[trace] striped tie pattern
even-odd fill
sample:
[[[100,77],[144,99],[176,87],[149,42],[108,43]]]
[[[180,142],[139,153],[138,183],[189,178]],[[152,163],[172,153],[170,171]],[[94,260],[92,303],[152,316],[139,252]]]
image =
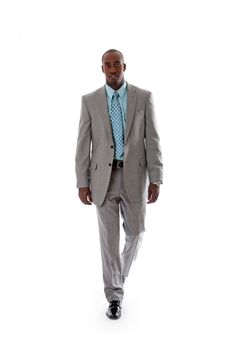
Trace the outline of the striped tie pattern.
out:
[[[119,99],[119,92],[115,91],[112,98],[111,105],[110,117],[113,135],[114,144],[115,148],[114,153],[114,159],[118,159],[122,157],[124,152],[124,130],[122,116],[122,112]]]

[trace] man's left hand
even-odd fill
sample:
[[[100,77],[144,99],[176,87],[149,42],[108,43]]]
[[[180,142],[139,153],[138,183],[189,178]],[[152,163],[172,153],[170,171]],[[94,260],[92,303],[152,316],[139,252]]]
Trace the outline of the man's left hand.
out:
[[[159,192],[160,188],[158,185],[151,183],[150,183],[148,187],[148,199],[147,204],[153,203],[157,200],[159,196]]]

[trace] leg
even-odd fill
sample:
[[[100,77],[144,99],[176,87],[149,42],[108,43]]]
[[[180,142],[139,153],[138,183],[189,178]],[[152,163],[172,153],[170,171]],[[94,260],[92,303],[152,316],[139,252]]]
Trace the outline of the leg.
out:
[[[105,296],[110,303],[113,300],[118,300],[122,302],[124,292],[123,287],[122,279],[121,262],[119,247],[120,236],[119,227],[119,198],[117,195],[118,175],[114,172],[113,172],[108,192],[104,202],[102,206],[97,206],[97,212],[99,228],[100,238],[100,242],[102,262],[104,286]]]
[[[146,204],[146,200],[138,202],[129,202],[129,201],[126,195],[122,195],[120,205],[121,213],[123,220],[123,226],[125,233],[125,243],[123,251],[121,255],[122,261],[122,270],[123,282],[128,275],[132,262],[136,259],[138,250],[145,230],[145,226],[144,224],[145,220]]]

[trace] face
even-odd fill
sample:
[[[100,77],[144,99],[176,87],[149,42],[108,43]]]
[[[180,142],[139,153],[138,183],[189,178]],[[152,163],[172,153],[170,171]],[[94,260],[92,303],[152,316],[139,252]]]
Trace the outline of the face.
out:
[[[104,55],[103,61],[102,70],[105,75],[107,84],[115,90],[119,89],[120,87],[124,82],[124,72],[126,69],[126,64],[124,63],[122,58],[120,54],[116,52],[112,52],[114,53],[108,53]]]

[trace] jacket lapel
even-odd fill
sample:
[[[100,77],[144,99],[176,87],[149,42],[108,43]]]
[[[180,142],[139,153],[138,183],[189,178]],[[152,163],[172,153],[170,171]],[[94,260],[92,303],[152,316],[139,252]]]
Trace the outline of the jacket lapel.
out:
[[[103,86],[99,91],[98,102],[97,107],[98,105],[99,112],[103,119],[103,121],[104,125],[108,132],[111,138],[112,138],[112,133],[110,121],[108,109],[106,94],[105,90],[105,86]]]
[[[129,84],[127,84],[128,93],[127,108],[127,115],[126,119],[125,136],[124,134],[125,141],[126,141],[128,137],[132,123],[135,113],[137,97],[136,89],[131,85]]]
[[[137,99],[137,95],[136,90],[133,86],[127,83],[128,94],[127,99],[127,113],[125,131],[124,137],[125,141],[127,140],[135,113]],[[112,131],[111,126],[108,109],[106,94],[105,90],[105,86],[104,86],[99,89],[98,103],[98,107],[100,115],[102,115],[104,124],[108,132],[110,137],[112,138]]]

